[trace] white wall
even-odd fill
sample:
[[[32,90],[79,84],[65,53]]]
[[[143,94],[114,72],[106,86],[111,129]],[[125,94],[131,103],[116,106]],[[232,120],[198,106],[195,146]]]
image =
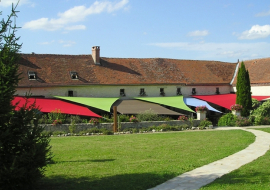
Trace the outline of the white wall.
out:
[[[160,88],[164,88],[165,94],[167,96],[175,96],[176,94],[177,88],[181,88],[181,91],[184,96],[188,96],[192,95],[192,88],[196,88],[196,95],[211,95],[215,94],[217,87],[219,87],[220,94],[230,93],[231,88],[228,84],[228,86],[189,86],[166,85],[146,86],[142,85],[134,86],[115,86],[93,85],[91,86],[80,86],[60,87],[32,88],[31,91],[32,95],[35,96],[42,95],[48,98],[55,96],[68,96],[68,91],[70,90],[74,91],[74,96],[83,97],[120,97],[120,89],[125,89],[126,98],[139,96],[140,88],[144,88],[147,96],[150,97],[156,97],[160,96]],[[16,94],[23,96],[29,92],[29,88],[17,88]]]
[[[270,96],[270,86],[251,86],[251,91],[253,96],[268,96],[266,95]],[[234,92],[236,92],[236,87],[233,87]]]

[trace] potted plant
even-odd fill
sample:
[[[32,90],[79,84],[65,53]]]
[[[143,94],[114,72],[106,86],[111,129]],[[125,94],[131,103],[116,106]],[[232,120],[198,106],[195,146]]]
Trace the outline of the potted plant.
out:
[[[237,116],[240,116],[241,115],[242,105],[236,104],[235,104],[230,107],[230,108],[233,114]]]
[[[202,120],[206,119],[206,113],[208,110],[209,109],[205,106],[197,106],[195,109],[195,110],[197,113],[197,118],[198,120]]]

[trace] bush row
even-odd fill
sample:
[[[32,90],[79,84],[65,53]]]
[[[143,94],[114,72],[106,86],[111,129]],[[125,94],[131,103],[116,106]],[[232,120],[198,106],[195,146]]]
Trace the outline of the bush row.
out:
[[[253,101],[253,107],[254,109],[250,112],[250,116],[246,117],[236,116],[231,113],[228,113],[224,115],[220,118],[218,122],[218,126],[243,126],[262,125],[270,125],[270,102],[269,100],[259,104],[261,103]]]
[[[172,126],[168,124],[163,124],[156,126],[147,127],[141,128],[126,128],[122,130],[119,129],[119,132],[124,133],[136,133],[153,132],[157,131],[161,132],[168,131],[180,131],[192,129],[202,129],[200,130],[207,129],[211,124],[212,126],[212,122],[207,119],[201,121],[198,127],[193,127],[192,122],[189,123],[192,125],[184,124],[177,126]],[[75,136],[90,135],[97,134],[107,135],[111,135],[115,134],[111,131],[105,128],[93,128],[81,131],[80,131],[76,133],[76,124],[71,124],[69,127],[69,131],[59,131],[49,132],[45,131],[41,134],[47,136]]]

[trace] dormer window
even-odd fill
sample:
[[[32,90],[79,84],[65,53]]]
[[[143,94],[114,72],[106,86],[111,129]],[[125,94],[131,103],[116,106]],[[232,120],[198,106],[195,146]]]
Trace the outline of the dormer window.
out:
[[[196,88],[192,88],[192,94],[195,95],[196,93]]]
[[[71,71],[70,74],[72,80],[78,79],[78,76],[77,72],[75,72]]]
[[[146,89],[142,88],[140,90],[140,96],[145,96],[146,95],[145,90]]]
[[[220,94],[219,88],[217,86],[216,90],[216,94]]]
[[[161,96],[165,96],[165,93],[164,88],[160,88],[160,94]]]
[[[29,80],[36,80],[36,73],[32,71],[28,71],[28,76]]]
[[[125,95],[125,89],[120,89],[120,96],[124,97]]]
[[[177,88],[176,96],[177,95],[182,95],[181,90],[181,88]]]

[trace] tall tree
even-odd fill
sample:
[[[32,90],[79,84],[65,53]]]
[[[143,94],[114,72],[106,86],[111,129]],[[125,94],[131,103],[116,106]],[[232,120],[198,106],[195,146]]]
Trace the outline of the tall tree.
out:
[[[237,89],[236,96],[237,94],[236,103],[242,105],[243,108],[241,112],[241,115],[245,117],[249,115],[252,108],[251,90],[249,74],[245,67],[244,62],[241,62],[241,65],[238,72],[236,88]]]
[[[19,111],[15,111],[15,107],[11,103],[14,97],[19,80],[20,80],[18,72],[18,64],[20,57],[19,50],[22,46],[16,42],[19,40],[15,35],[17,29],[16,24],[12,19],[17,17],[15,10],[18,4],[14,7],[12,4],[12,10],[6,21],[3,19],[0,23],[0,103],[0,189],[33,189],[38,179],[42,177],[44,173],[44,168],[51,159],[51,155],[49,141],[49,137],[41,135],[43,128],[38,126],[36,121],[34,126],[30,126],[33,119],[39,116],[38,111],[35,105],[36,104],[30,105],[25,104]]]

